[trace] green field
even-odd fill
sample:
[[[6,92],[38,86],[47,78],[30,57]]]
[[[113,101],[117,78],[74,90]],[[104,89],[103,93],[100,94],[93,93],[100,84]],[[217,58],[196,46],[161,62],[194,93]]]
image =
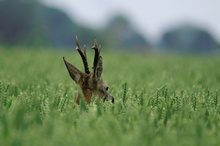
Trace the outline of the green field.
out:
[[[77,94],[78,88],[69,76],[62,60],[63,55],[69,61],[82,70],[83,66],[81,59],[76,51],[56,52],[48,50],[45,51],[25,50],[0,49],[0,146],[66,146],[90,145],[99,146],[103,145],[108,146],[117,146],[121,145],[128,146],[194,146],[216,146],[220,144],[220,66],[220,60],[219,56],[191,56],[142,54],[135,53],[109,52],[102,52],[104,67],[103,78],[108,83],[110,92],[115,98],[115,104],[94,100],[90,105],[86,105],[83,101],[78,107],[74,102]],[[87,50],[88,59],[91,68],[94,53],[92,50]]]

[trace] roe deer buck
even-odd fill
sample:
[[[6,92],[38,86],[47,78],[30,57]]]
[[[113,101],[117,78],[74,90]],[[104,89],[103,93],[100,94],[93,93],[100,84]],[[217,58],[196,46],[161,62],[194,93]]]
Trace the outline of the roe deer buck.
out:
[[[102,57],[100,55],[100,47],[98,47],[97,42],[95,37],[94,40],[94,45],[92,48],[95,52],[93,66],[93,72],[90,73],[88,65],[86,53],[86,48],[84,44],[84,52],[82,52],[81,48],[80,48],[77,36],[76,37],[76,49],[80,55],[82,59],[84,65],[85,73],[82,72],[74,66],[65,60],[65,57],[63,57],[64,62],[71,78],[75,81],[76,84],[78,84],[84,96],[87,103],[89,104],[91,101],[92,96],[96,96],[100,99],[111,101],[113,103],[114,103],[114,99],[108,92],[108,88],[107,84],[103,81],[102,77],[103,67]],[[80,91],[76,99],[76,103],[79,104],[80,98]]]

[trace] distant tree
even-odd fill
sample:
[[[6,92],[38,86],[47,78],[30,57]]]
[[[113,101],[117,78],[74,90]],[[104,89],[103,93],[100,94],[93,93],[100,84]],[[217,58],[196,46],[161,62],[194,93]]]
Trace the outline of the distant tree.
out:
[[[93,43],[91,38],[95,36],[99,38],[100,42],[98,43],[108,46],[113,46],[118,48],[135,49],[146,48],[150,45],[143,36],[134,29],[130,22],[123,16],[119,15],[111,19],[104,30],[93,30],[93,29],[81,26],[76,23],[65,13],[55,8],[51,8],[43,5],[36,0],[2,0],[0,3],[0,43],[12,45],[46,46],[57,47],[72,47],[76,45],[74,39],[77,34],[80,39],[82,44],[87,43],[88,45]]]
[[[12,45],[16,45],[21,44],[19,45],[39,46],[66,47],[70,47],[74,46],[74,39],[77,34],[80,37],[85,40],[88,38],[88,34],[94,34],[89,38],[91,41],[91,37],[94,36],[95,31],[91,29],[80,26],[73,22],[73,20],[69,18],[67,14],[57,9],[44,6],[36,0],[4,0],[0,2],[0,43],[3,43]]]
[[[129,21],[125,17],[121,15],[117,15],[110,20],[105,29],[103,32],[103,36],[105,39],[107,45],[112,46],[119,48],[126,49],[136,49],[145,48],[145,49],[150,46],[150,43],[139,33],[133,27]]]
[[[175,28],[164,33],[161,39],[160,43],[160,47],[163,49],[170,50],[170,51],[187,52],[203,53],[210,52],[216,49],[217,45],[217,43],[215,39],[213,37],[208,31],[201,29],[192,25],[182,25],[182,26]]]
[[[43,44],[45,44],[53,46],[69,46],[73,45],[73,40],[72,42],[74,35],[73,33],[74,29],[74,24],[70,18],[64,13],[54,8],[50,8],[43,6],[39,6],[36,11],[35,18],[35,25],[33,29],[33,31],[32,38],[36,38],[32,40],[34,40],[36,44],[40,42]]]
[[[35,7],[36,6],[36,2],[32,0],[28,1],[22,0],[2,0],[4,1],[0,1],[0,38],[1,42],[10,43],[17,43],[20,41],[19,40],[23,39],[28,32],[29,32],[32,27],[32,25]]]

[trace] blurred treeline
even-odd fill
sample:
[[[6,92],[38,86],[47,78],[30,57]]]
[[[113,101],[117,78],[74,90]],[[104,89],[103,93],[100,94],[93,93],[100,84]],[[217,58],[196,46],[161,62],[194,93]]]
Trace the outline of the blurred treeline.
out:
[[[68,48],[76,46],[74,40],[77,34],[82,43],[92,44],[92,37],[96,36],[101,44],[108,48],[118,48],[130,50],[134,49],[143,50],[153,50],[153,48],[159,48],[155,50],[164,51],[185,52],[204,53],[216,51],[219,51],[219,44],[208,31],[192,25],[182,25],[172,29],[168,30],[162,34],[161,39],[156,42],[151,42],[150,39],[145,37],[134,28],[128,20],[128,19],[121,15],[116,16],[109,20],[106,26],[97,30],[83,26],[75,22],[71,19],[63,12],[55,8],[48,7],[42,4],[37,0],[0,0],[0,45],[19,46],[44,46],[56,48]]]

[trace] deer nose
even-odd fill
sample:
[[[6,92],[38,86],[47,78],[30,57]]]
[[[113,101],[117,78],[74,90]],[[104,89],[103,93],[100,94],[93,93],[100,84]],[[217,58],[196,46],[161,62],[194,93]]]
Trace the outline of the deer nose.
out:
[[[114,97],[109,94],[104,98],[104,100],[111,101],[113,104],[114,102]]]
[[[114,103],[114,98],[113,96],[111,102]]]

